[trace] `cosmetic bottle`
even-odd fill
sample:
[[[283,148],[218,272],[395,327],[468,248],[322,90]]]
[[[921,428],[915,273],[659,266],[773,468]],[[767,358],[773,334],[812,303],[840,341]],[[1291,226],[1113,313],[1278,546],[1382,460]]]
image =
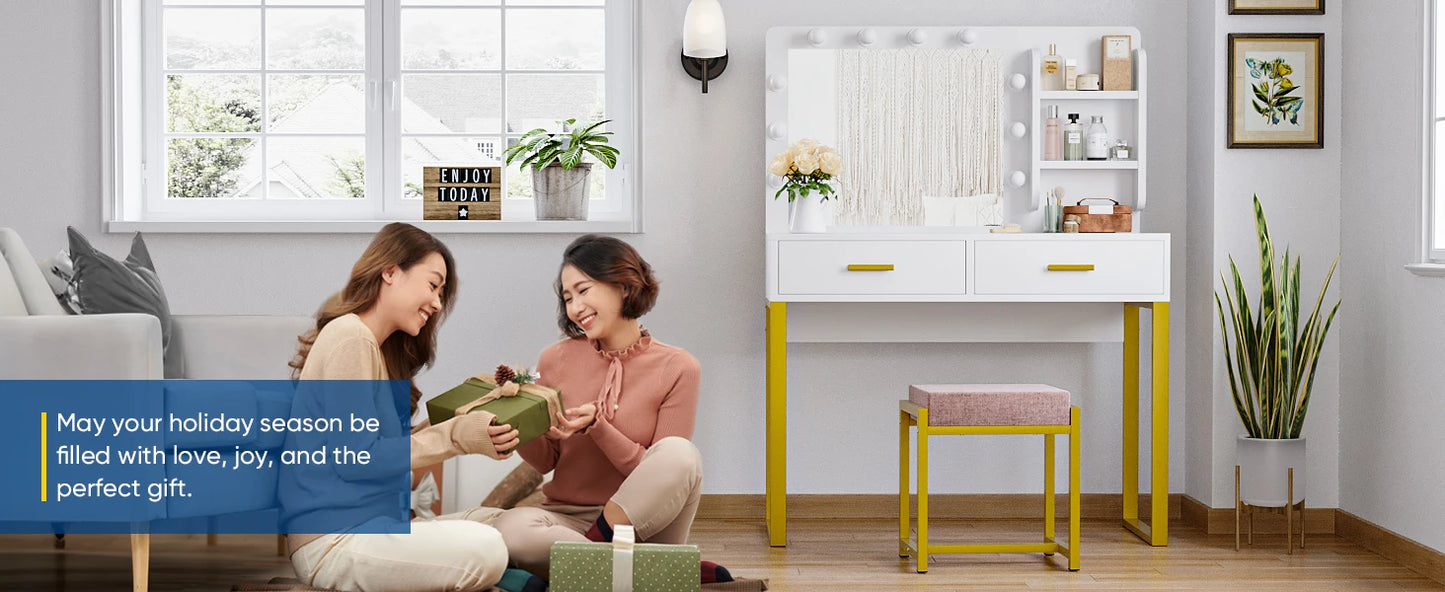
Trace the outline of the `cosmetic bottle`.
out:
[[[1084,145],[1083,130],[1079,120],[1080,115],[1077,112],[1068,114],[1069,122],[1065,126],[1063,132],[1063,138],[1064,160],[1084,160]]]
[[[1107,160],[1109,156],[1109,135],[1102,116],[1096,115],[1091,117],[1091,122],[1084,140],[1084,152],[1086,160]]]
[[[1063,65],[1060,57],[1056,52],[1056,44],[1050,44],[1049,49],[1049,54],[1042,58],[1041,76],[1039,89],[1045,91],[1051,91],[1062,90],[1063,70]]]
[[[1043,160],[1057,161],[1062,159],[1062,141],[1059,114],[1059,106],[1051,104],[1048,108],[1048,116],[1045,121],[1045,128],[1043,152]]]
[[[1064,78],[1064,90],[1076,90],[1077,60],[1073,58],[1065,59]]]

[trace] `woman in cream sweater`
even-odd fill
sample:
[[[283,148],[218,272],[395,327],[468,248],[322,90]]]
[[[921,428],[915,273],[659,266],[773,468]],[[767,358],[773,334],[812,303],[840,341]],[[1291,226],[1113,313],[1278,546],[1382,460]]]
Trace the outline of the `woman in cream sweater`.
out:
[[[356,263],[344,290],[319,310],[315,330],[301,337],[292,375],[303,380],[411,380],[420,369],[434,362],[437,330],[455,300],[457,288],[453,259],[447,247],[430,234],[406,223],[392,223],[381,229]],[[444,590],[467,591],[487,589],[502,579],[509,559],[500,533],[485,523],[496,513],[469,511],[411,523],[411,534],[300,534],[307,524],[327,523],[326,518],[348,512],[348,501],[306,492],[327,491],[325,484],[357,476],[339,474],[332,464],[283,471],[279,489],[293,568],[308,585],[362,592]],[[406,434],[394,406],[369,401],[360,403],[381,420],[382,430],[370,445],[372,458],[401,458],[409,456],[411,468],[430,465],[455,455],[475,453],[497,458],[509,457],[518,440],[516,431],[507,425],[491,426],[492,414],[476,412]],[[411,385],[411,408],[414,413],[421,393]]]

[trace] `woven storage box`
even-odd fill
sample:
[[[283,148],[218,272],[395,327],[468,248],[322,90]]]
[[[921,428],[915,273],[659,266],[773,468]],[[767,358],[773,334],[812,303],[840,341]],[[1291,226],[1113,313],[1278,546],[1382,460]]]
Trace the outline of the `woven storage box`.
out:
[[[1108,198],[1086,198],[1079,200],[1078,205],[1064,206],[1062,211],[1066,221],[1069,215],[1078,215],[1078,233],[1101,233],[1132,232],[1132,210],[1130,206],[1121,205],[1115,200]],[[1086,205],[1090,201],[1107,201],[1113,205]]]

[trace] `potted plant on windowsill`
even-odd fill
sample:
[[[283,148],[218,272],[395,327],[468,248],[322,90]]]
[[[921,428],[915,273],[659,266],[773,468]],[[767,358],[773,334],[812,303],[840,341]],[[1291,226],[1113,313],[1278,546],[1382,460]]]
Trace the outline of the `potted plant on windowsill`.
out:
[[[1323,318],[1321,309],[1339,257],[1330,268],[1309,317],[1300,322],[1300,260],[1297,254],[1291,264],[1289,250],[1277,261],[1260,199],[1255,195],[1253,203],[1258,241],[1261,285],[1257,310],[1252,309],[1238,268],[1230,256],[1231,283],[1221,271],[1223,299],[1217,290],[1215,295],[1231,392],[1237,411],[1247,433],[1237,439],[1239,499],[1250,506],[1292,508],[1304,500],[1305,439],[1301,435],[1321,350],[1340,304],[1338,300]],[[1287,472],[1293,467],[1293,497]]]
[[[557,122],[562,131],[550,132],[544,128],[533,129],[522,136],[517,143],[505,151],[505,163],[510,165],[519,159],[522,167],[531,167],[536,220],[587,220],[589,178],[592,162],[583,162],[584,155],[590,155],[609,168],[614,168],[620,152],[608,143],[609,131],[598,131],[600,127],[611,120],[604,120],[586,125],[577,125],[575,118]]]

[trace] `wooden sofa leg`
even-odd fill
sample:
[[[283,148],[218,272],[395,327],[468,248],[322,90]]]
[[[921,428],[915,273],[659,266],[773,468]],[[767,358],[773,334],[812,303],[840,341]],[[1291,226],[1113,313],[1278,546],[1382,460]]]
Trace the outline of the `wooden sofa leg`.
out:
[[[282,557],[286,556],[287,542],[286,534],[277,534],[277,542],[276,553],[278,557]]]
[[[133,592],[148,592],[148,571],[150,544],[150,533],[132,533],[131,538],[132,572],[133,582]]]

